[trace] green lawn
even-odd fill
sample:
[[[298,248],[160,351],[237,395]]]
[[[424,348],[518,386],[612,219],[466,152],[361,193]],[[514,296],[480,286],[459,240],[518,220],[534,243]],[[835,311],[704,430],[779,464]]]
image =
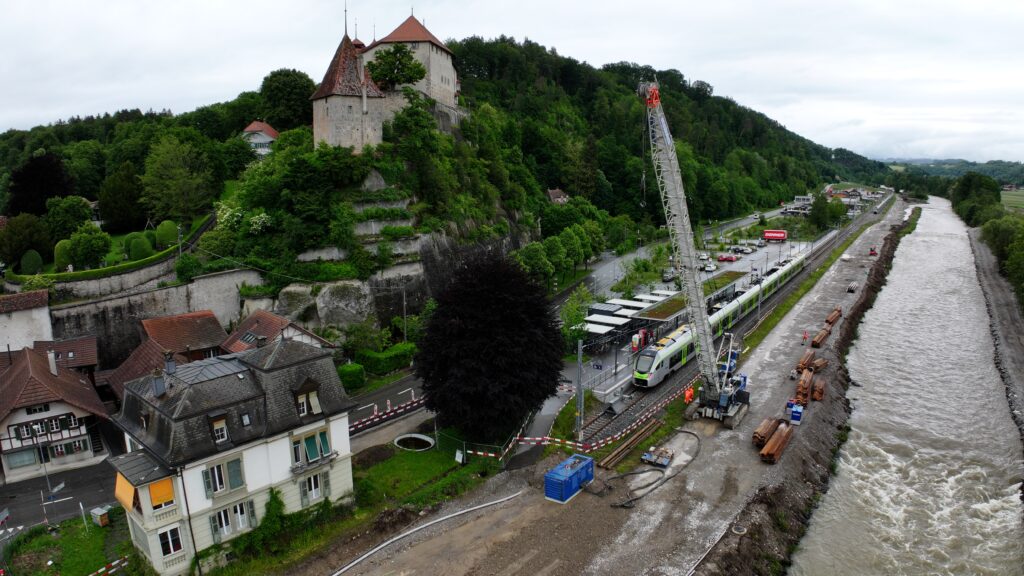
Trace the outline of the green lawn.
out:
[[[1018,211],[1024,211],[1024,189],[1021,189],[1013,191],[1002,191],[1002,201],[1005,207]]]
[[[226,180],[224,183],[224,189],[219,199],[222,202],[233,199],[238,191],[239,183],[237,180]]]
[[[85,576],[124,554],[131,549],[124,512],[120,507],[110,511],[110,524],[106,527],[98,527],[90,522],[87,529],[79,516],[59,524],[59,530],[52,535],[44,530],[36,529],[26,538],[11,545],[10,554],[10,567],[14,573],[23,576],[61,575],[66,576]],[[47,567],[47,562],[52,560],[53,564]]]

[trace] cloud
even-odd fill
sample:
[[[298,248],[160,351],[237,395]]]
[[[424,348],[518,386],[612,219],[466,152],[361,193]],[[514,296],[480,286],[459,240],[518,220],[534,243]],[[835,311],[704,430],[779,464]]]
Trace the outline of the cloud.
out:
[[[954,156],[977,160],[1024,160],[1024,119],[1018,109],[1024,100],[1024,46],[1018,34],[1024,27],[1024,3],[989,0],[876,1],[732,0],[705,3],[652,0],[642,3],[530,0],[481,2],[442,0],[416,6],[416,14],[441,39],[472,36],[528,38],[594,66],[623,60],[680,70],[687,78],[709,81],[717,93],[764,113],[802,135],[829,147],[843,147],[873,156]],[[0,77],[0,129],[25,128],[63,118],[134,108],[184,112],[209,103],[233,99],[240,91],[257,89],[263,76],[280,67],[297,68],[319,81],[345,27],[342,1],[310,0],[296,2],[183,0],[172,2],[43,0],[7,3],[0,27]],[[409,2],[350,0],[348,29],[366,41],[387,34],[409,15]]]

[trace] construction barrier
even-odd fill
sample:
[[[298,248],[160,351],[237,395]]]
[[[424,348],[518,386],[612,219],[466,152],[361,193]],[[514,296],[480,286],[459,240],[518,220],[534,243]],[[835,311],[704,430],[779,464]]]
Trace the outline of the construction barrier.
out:
[[[88,576],[96,576],[104,574],[110,574],[115,572],[121,568],[128,561],[128,556],[124,556],[111,562],[97,570],[89,574]]]
[[[401,415],[420,408],[425,402],[425,398],[420,398],[392,407],[386,411],[351,423],[349,427],[349,433],[351,434],[394,418]]]

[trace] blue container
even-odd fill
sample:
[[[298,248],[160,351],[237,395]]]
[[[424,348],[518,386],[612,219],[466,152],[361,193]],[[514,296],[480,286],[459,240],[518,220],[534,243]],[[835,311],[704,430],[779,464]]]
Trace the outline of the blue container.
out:
[[[801,405],[797,405],[792,408],[792,412],[790,420],[793,425],[800,425],[803,415],[804,409]]]
[[[550,500],[564,504],[574,497],[582,487],[592,481],[594,477],[594,464],[593,459],[582,455],[574,455],[545,474],[545,497]]]
[[[788,400],[786,406],[785,411],[785,415],[788,419],[791,416],[793,408],[796,405],[795,400]]]

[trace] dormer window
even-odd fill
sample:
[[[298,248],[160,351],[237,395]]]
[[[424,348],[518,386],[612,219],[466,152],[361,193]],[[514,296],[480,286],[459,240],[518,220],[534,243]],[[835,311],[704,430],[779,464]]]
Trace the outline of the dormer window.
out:
[[[226,419],[221,419],[213,421],[213,435],[216,443],[221,443],[227,441],[228,435],[226,423]]]
[[[309,392],[300,394],[297,397],[298,412],[300,416],[305,416],[308,414],[320,414],[322,411],[318,398],[317,391],[314,390]]]

